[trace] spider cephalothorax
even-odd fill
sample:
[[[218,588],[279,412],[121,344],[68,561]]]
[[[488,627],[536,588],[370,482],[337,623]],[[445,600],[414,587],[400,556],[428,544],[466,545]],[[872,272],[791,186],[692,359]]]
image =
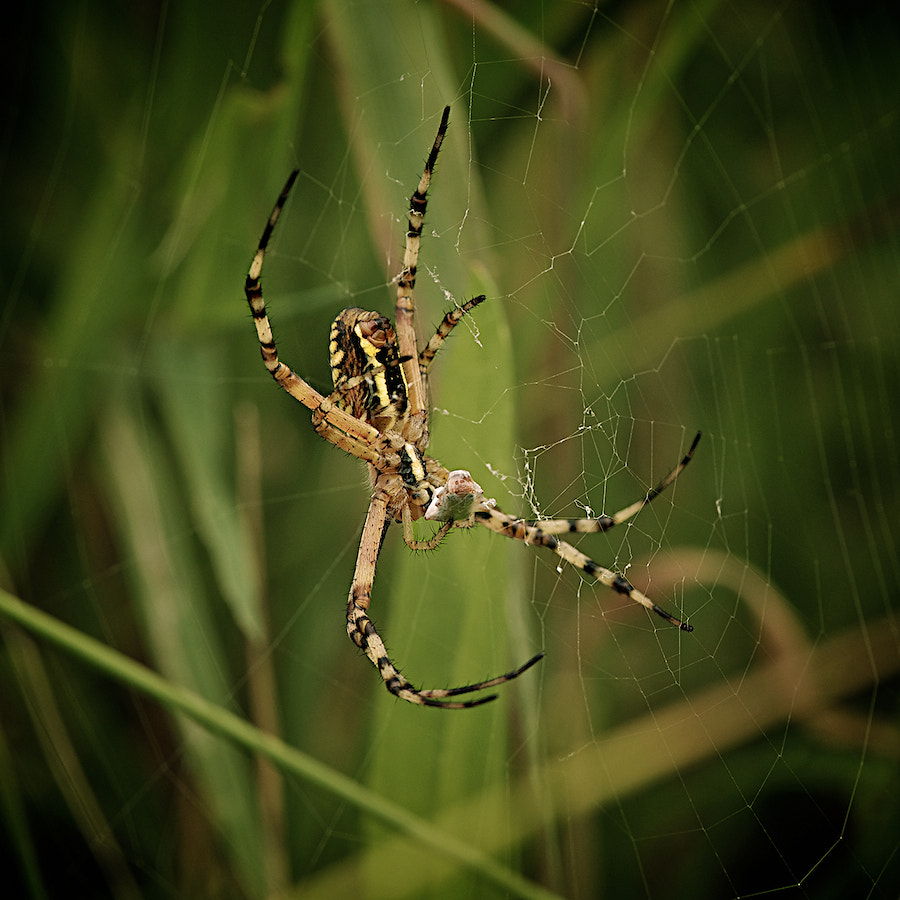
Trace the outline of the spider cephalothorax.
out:
[[[392,663],[368,613],[375,570],[383,538],[392,520],[402,524],[405,543],[413,549],[433,550],[452,528],[467,528],[479,524],[495,532],[551,550],[578,569],[686,631],[693,628],[659,607],[620,575],[594,562],[557,534],[603,532],[629,519],[673,482],[691,458],[700,438],[699,432],[679,464],[645,496],[616,514],[597,518],[527,521],[505,515],[464,469],[449,471],[425,452],[428,445],[427,375],[432,361],[457,323],[486,298],[479,296],[448,312],[427,344],[419,351],[416,340],[414,293],[420,240],[431,176],[450,118],[446,107],[418,186],[410,199],[404,263],[398,278],[394,325],[386,316],[356,308],[345,309],[333,320],[328,352],[334,389],[326,398],[279,360],[259,280],[269,239],[299,172],[290,174],[266,225],[245,282],[245,292],[256,325],[263,361],[277,383],[312,411],[313,426],[323,438],[368,464],[372,491],[347,605],[347,633],[374,663],[390,693],[416,704],[448,708],[469,708],[494,699],[496,695],[468,700],[450,699],[512,680],[542,658],[540,653],[516,669],[492,679],[452,689],[416,689]],[[421,518],[442,524],[428,540],[416,540],[411,523]]]

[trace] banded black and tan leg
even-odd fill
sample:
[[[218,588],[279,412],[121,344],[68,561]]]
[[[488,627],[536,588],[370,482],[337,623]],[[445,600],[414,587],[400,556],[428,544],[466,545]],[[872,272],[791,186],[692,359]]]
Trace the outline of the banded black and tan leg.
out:
[[[379,439],[379,432],[369,424],[350,415],[335,404],[333,398],[326,398],[295,374],[288,365],[279,360],[273,333],[266,309],[260,280],[267,247],[281,212],[297,177],[299,170],[293,170],[288,178],[276,202],[262,235],[245,281],[245,294],[254,320],[264,364],[276,382],[289,394],[313,412],[315,426],[320,435],[352,455],[374,464],[379,461],[379,454],[371,445]]]
[[[286,392],[313,412],[313,423],[319,435],[357,458],[376,464],[379,460],[379,454],[372,445],[378,442],[381,436],[377,429],[347,413],[335,404],[332,397],[325,397],[296,375],[289,366],[279,360],[269,321],[265,312],[260,289],[252,294],[248,287],[248,298],[257,328],[264,362],[273,378]]]
[[[395,325],[401,357],[409,358],[404,364],[406,374],[410,412],[415,416],[425,412],[426,400],[418,358],[417,340],[415,330],[415,309],[414,296],[420,243],[427,203],[427,194],[436,161],[448,126],[450,107],[446,106],[443,111],[441,121],[418,186],[410,198],[410,204],[403,267],[397,282],[397,297],[395,309]]]
[[[462,305],[447,312],[430,340],[419,354],[419,366],[423,376],[427,374],[428,369],[437,353],[443,345],[448,336],[465,315],[486,300],[485,295],[480,295],[471,299]]]
[[[624,577],[597,563],[570,544],[543,530],[543,522],[538,525],[508,516],[497,508],[481,508],[474,513],[475,520],[495,532],[537,546],[545,547],[553,551],[562,559],[616,592],[624,595],[686,632],[693,631],[693,627],[666,611],[629,583]]]
[[[601,516],[596,518],[543,520],[527,522],[532,526],[539,527],[544,534],[587,533],[605,532],[630,519],[673,483],[690,461],[702,435],[699,431],[695,436],[689,449],[677,466],[639,500],[611,516]]]
[[[401,699],[419,705],[456,709],[476,707],[495,699],[497,694],[464,701],[447,699],[489,688],[513,680],[537,662],[543,654],[534,657],[518,668],[503,675],[477,683],[450,689],[418,690],[403,676],[388,656],[385,646],[368,615],[368,611],[376,566],[382,542],[389,522],[387,494],[379,492],[372,499],[363,529],[354,576],[348,600],[347,615],[347,631],[351,639],[368,657],[379,671],[389,692]]]

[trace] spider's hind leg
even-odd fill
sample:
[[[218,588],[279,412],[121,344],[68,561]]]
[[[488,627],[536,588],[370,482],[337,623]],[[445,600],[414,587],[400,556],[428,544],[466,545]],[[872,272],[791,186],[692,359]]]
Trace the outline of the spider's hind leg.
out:
[[[363,650],[378,670],[388,690],[399,698],[418,705],[456,709],[476,707],[497,698],[496,694],[465,701],[448,699],[495,686],[513,680],[537,662],[544,654],[537,655],[515,670],[485,681],[450,689],[418,690],[403,676],[389,657],[384,643],[368,615],[368,609],[377,561],[382,541],[390,520],[387,494],[377,491],[371,502],[361,538],[356,568],[348,599],[347,616],[347,631],[352,641]]]

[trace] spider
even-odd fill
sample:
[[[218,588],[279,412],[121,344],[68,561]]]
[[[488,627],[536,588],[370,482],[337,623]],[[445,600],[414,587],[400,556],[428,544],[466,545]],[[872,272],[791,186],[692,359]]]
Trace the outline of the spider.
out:
[[[687,632],[693,627],[662,609],[620,575],[596,563],[557,535],[606,531],[629,519],[672,483],[689,462],[700,438],[699,431],[681,462],[643,498],[613,515],[595,518],[527,521],[504,514],[464,469],[449,471],[426,452],[429,442],[427,379],[434,359],[457,323],[486,299],[479,295],[448,312],[423,350],[416,347],[414,289],[427,192],[449,121],[450,106],[446,107],[418,185],[410,200],[403,267],[396,281],[395,323],[376,312],[347,308],[336,317],[330,331],[329,355],[334,390],[324,397],[279,359],[260,281],[267,245],[300,170],[291,171],[265,227],[245,280],[245,291],[258,335],[263,362],[278,385],[312,411],[312,423],[319,436],[367,464],[372,490],[347,603],[346,622],[348,635],[377,668],[389,693],[410,703],[439,708],[471,708],[496,699],[496,694],[461,701],[455,698],[514,680],[542,658],[542,652],[512,671],[484,681],[447,689],[416,689],[390,659],[382,639],[368,615],[375,568],[390,523],[401,523],[405,543],[414,550],[434,550],[452,528],[467,528],[477,524],[506,536],[548,549],[579,570]],[[421,518],[440,523],[438,530],[427,540],[416,540],[412,523]]]

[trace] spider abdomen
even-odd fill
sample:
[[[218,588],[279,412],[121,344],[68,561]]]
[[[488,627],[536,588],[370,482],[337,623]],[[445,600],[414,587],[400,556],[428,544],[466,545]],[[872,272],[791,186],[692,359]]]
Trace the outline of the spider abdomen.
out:
[[[408,417],[408,399],[407,384],[395,330],[389,319],[376,312],[355,308],[347,308],[338,315],[332,324],[329,347],[329,360],[335,389],[340,392],[339,405],[352,415],[370,423],[380,431],[394,430],[398,422]]]

